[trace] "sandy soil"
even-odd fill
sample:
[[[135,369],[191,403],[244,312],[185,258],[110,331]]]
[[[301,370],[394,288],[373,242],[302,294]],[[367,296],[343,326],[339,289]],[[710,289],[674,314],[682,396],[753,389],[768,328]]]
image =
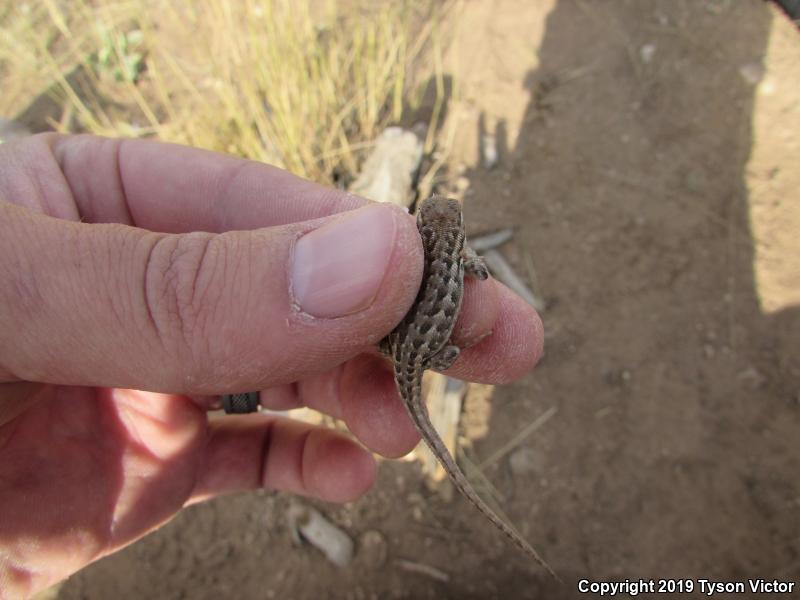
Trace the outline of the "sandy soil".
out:
[[[472,233],[517,225],[517,236],[502,251],[545,299],[546,357],[532,375],[494,391],[488,430],[469,452],[474,461],[487,456],[552,406],[557,413],[515,450],[485,469],[508,515],[566,581],[558,587],[480,519],[468,503],[428,490],[415,463],[384,461],[376,488],[350,506],[315,505],[359,542],[355,562],[345,570],[334,567],[312,548],[293,546],[286,520],[289,497],[270,493],[244,495],[188,509],[167,526],[133,546],[82,571],[63,585],[58,598],[452,598],[575,597],[577,579],[674,578],[737,580],[760,577],[800,581],[800,287],[799,242],[800,36],[776,8],[760,1],[602,1],[524,2],[475,0],[466,4],[449,66],[461,84],[461,98],[451,108],[450,117],[462,120],[451,168],[453,187],[460,176]],[[478,161],[479,127],[497,132],[501,163],[489,172]],[[409,572],[403,559],[425,566],[427,572]]]

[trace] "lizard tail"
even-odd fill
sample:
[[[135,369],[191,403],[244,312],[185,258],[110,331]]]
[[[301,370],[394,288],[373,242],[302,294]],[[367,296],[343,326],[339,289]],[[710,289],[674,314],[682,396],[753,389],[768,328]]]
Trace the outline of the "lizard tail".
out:
[[[430,421],[426,407],[422,399],[421,390],[421,377],[414,377],[406,380],[406,389],[400,389],[402,398],[412,399],[406,402],[406,408],[413,422],[433,454],[439,459],[443,467],[454,484],[463,495],[520,549],[530,556],[556,580],[563,583],[561,579],[527,541],[510,525],[500,518],[496,514],[477,493],[459,467]]]

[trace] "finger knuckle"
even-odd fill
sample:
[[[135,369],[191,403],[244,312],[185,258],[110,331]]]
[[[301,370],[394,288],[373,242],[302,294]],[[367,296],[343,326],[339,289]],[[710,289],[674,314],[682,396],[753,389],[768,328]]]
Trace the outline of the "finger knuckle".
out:
[[[220,272],[225,263],[225,246],[212,234],[198,232],[181,235],[170,235],[162,237],[155,242],[150,250],[145,270],[145,301],[152,325],[161,343],[168,352],[176,354],[187,362],[190,371],[203,372],[203,358],[208,356],[209,336],[220,302],[219,286]]]

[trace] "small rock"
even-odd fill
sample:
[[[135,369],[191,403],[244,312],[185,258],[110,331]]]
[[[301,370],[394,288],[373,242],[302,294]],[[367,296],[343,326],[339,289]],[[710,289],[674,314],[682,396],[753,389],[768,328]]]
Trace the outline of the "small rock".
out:
[[[759,372],[758,370],[751,366],[739,373],[737,379],[749,390],[753,391],[762,387],[766,382],[766,377]]]
[[[379,532],[375,530],[369,530],[361,535],[358,542],[359,550],[358,556],[360,561],[368,568],[372,570],[376,570],[380,568],[385,564],[388,554],[388,545],[384,536]]]
[[[303,505],[298,502],[294,502],[289,506],[288,518],[295,536],[306,540],[324,553],[328,560],[340,567],[346,567],[352,559],[354,544],[351,538],[341,529],[328,520],[318,511],[308,506]]]
[[[422,522],[424,517],[423,510],[418,506],[414,506],[412,509],[412,518],[417,522]]]
[[[528,447],[521,447],[512,452],[509,457],[509,466],[511,471],[514,476],[520,476],[542,471],[542,459],[534,450]]]
[[[652,60],[656,51],[656,45],[652,43],[644,44],[640,49],[640,57],[644,63],[650,63]]]
[[[604,372],[604,380],[609,386],[616,387],[622,387],[628,384],[632,378],[632,375],[630,371],[626,369],[610,369]]]
[[[407,495],[406,501],[408,505],[420,505],[424,503],[424,498],[421,493],[416,492],[412,492]]]
[[[421,138],[413,132],[396,127],[388,127],[377,139],[372,152],[365,162],[362,171],[350,187],[350,192],[380,202],[390,202],[408,208],[412,199],[410,192],[413,178],[418,169],[422,157],[423,147]]]
[[[774,94],[777,89],[777,85],[775,79],[770,77],[766,77],[761,83],[758,88],[758,93],[765,96],[770,96]]]
[[[705,344],[703,350],[704,350],[704,354],[707,359],[712,359],[716,356],[716,351],[713,345],[709,343]]]
[[[698,169],[692,168],[684,174],[684,183],[688,190],[695,192],[700,192],[708,185],[708,179],[703,172]]]
[[[739,69],[739,73],[746,83],[754,86],[761,82],[765,74],[765,68],[760,62],[752,62],[741,66]]]
[[[498,161],[498,153],[495,135],[486,133],[482,136],[481,143],[481,148],[484,167],[488,170],[490,170],[495,167]]]

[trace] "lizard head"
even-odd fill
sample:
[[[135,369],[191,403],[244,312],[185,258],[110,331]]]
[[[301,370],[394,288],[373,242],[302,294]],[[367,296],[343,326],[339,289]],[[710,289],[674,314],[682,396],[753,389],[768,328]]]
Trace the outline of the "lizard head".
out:
[[[443,224],[460,224],[461,220],[461,204],[457,200],[448,198],[441,196],[433,195],[422,203],[417,212],[417,220],[434,225],[438,223]]]

